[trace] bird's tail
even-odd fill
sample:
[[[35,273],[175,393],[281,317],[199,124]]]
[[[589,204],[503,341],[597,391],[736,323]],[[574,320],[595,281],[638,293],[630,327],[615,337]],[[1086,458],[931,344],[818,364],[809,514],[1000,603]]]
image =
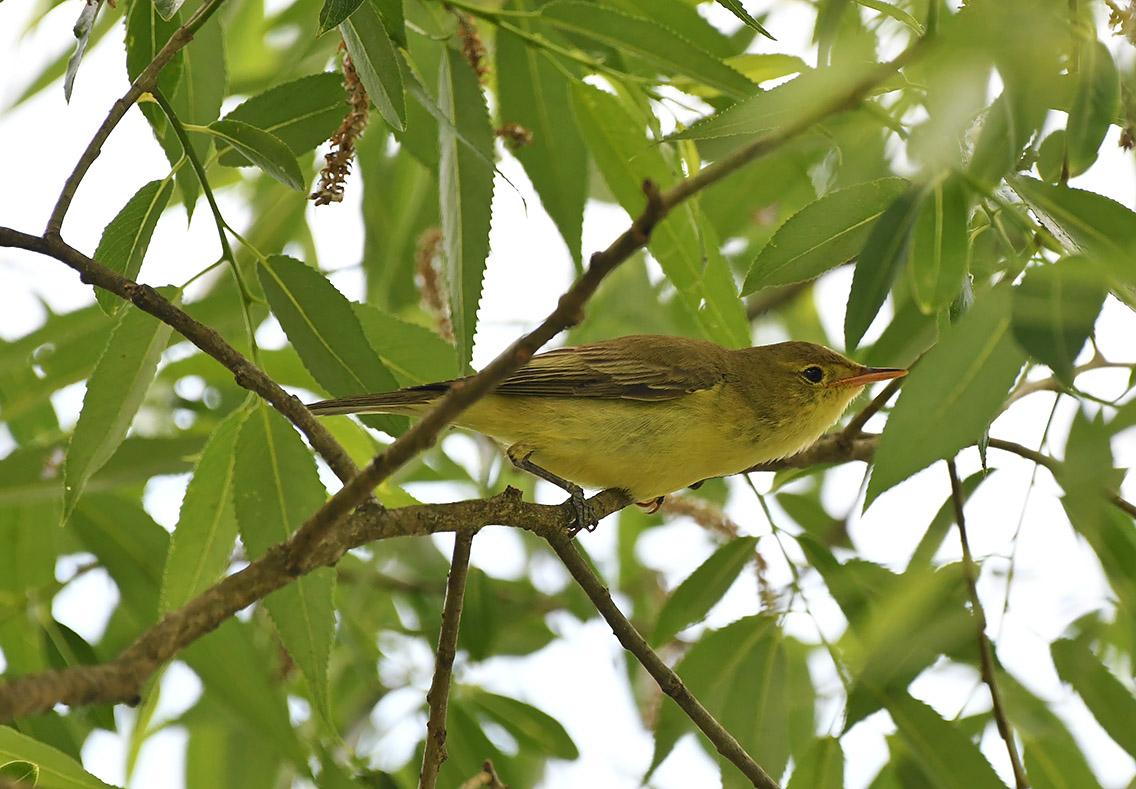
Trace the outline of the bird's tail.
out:
[[[449,382],[405,388],[391,392],[355,395],[316,402],[306,406],[317,416],[378,413],[416,415],[425,407],[449,390]]]

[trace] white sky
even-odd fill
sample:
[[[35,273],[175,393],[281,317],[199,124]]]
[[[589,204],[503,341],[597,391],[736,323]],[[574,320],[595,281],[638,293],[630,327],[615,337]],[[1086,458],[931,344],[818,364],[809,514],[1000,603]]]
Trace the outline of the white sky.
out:
[[[1107,786],[1126,786],[1136,767],[1058,682],[1046,645],[1081,614],[1099,608],[1105,592],[1095,557],[1073,534],[1055,501],[1058,489],[1044,470],[1026,503],[1031,465],[1000,453],[991,453],[1001,479],[983,486],[967,507],[973,550],[988,558],[980,585],[1002,663],[1067,716]],[[28,232],[41,232],[60,187],[112,102],[127,89],[120,24],[86,56],[69,106],[58,85],[14,110],[7,109],[42,63],[69,46],[78,4],[64,3],[21,39],[33,5],[7,0],[0,10],[0,111],[0,223]],[[622,651],[604,624],[559,617],[551,623],[562,638],[529,660],[501,659],[459,670],[460,677],[535,703],[564,724],[584,754],[578,762],[550,766],[544,787],[636,786],[650,759],[652,745],[625,686]],[[503,317],[481,327],[475,354],[477,367],[550,312],[572,273],[566,250],[519,167],[507,160],[500,167],[522,194],[499,182],[482,314]],[[168,165],[136,108],[116,129],[78,194],[63,230],[68,242],[92,252],[105,225],[143,182],[166,175]],[[45,319],[42,301],[58,312],[91,303],[91,290],[70,270],[47,258],[0,249],[0,339],[18,338]],[[850,530],[865,558],[902,568],[931,516],[949,493],[940,463],[882,497]],[[160,224],[140,279],[154,284],[183,281],[217,256],[217,240],[207,212],[200,209],[188,230],[179,211],[168,212]],[[414,690],[392,694],[376,711],[375,720],[389,731],[374,744],[378,765],[393,767],[412,750],[422,728],[419,719],[406,720],[428,687],[432,653],[416,644],[398,652]],[[675,585],[708,556],[715,544],[690,524],[673,523],[652,531],[641,541],[640,556]],[[349,185],[344,205],[308,211],[324,265],[351,267],[360,254],[358,190]],[[92,572],[56,599],[55,615],[87,637],[97,638],[105,624],[105,607],[117,594],[106,575]],[[844,737],[849,789],[866,786],[885,757],[882,735],[892,730],[885,716],[876,714]],[[154,737],[144,750],[131,786],[180,786],[184,737],[174,728]],[[1136,205],[1133,159],[1115,149],[1115,128],[1099,163],[1076,184],[1104,193],[1130,207]],[[650,782],[659,789],[715,785],[718,770],[692,739],[686,738]],[[964,699],[985,697],[972,671],[957,669],[925,675],[912,690],[950,718]],[[473,561],[492,575],[513,576],[522,569],[517,536],[504,529],[488,529],[474,541]],[[1035,447],[1053,399],[1043,394],[1030,397],[996,422],[992,433]],[[1111,300],[1099,325],[1101,349],[1114,360],[1133,360],[1134,314]],[[98,732],[83,751],[87,768],[110,783],[123,784],[125,739]],[[627,224],[622,210],[592,205],[585,216],[584,255],[606,246]],[[201,688],[192,672],[177,663],[164,677],[161,716],[173,715],[193,702]],[[753,575],[746,572],[707,621],[714,628],[758,610]],[[851,273],[837,271],[816,289],[830,336],[838,339]],[[831,473],[824,504],[837,516],[850,509],[858,497],[864,469],[857,463]],[[790,630],[812,641],[818,624],[830,638],[839,635],[842,619],[829,599],[814,594],[810,600],[816,622],[801,614],[789,615]],[[156,480],[146,500],[156,520],[172,529],[186,479]],[[769,535],[769,526],[740,480],[728,512],[748,534]],[[784,3],[767,24],[785,44],[786,31],[810,31],[812,20],[804,6]],[[614,531],[602,528],[581,538],[602,569],[614,566]],[[1026,511],[1016,553],[1017,570],[1008,618],[1000,615],[1005,587],[1004,572],[1023,505]],[[1091,391],[1106,398],[1122,390],[1125,373],[1100,371],[1079,381]],[[772,540],[761,542],[776,583],[787,583],[789,575]],[[1003,776],[1009,774],[1005,751],[995,735],[986,737],[983,750]],[[81,384],[57,397],[57,408],[72,419],[82,401]],[[477,448],[465,437],[451,436],[446,448],[476,463]],[[1115,447],[1118,464],[1131,467],[1136,455],[1131,432]],[[222,193],[222,209],[238,228],[245,213],[236,197]],[[349,268],[333,278],[348,295],[359,292],[359,274]],[[820,687],[835,687],[831,666],[818,659],[813,667]],[[424,499],[447,500],[454,492],[433,488],[414,491]],[[1067,400],[1055,423],[1061,436],[1074,411]],[[977,454],[970,451],[960,460],[960,474],[977,470]],[[567,582],[562,568],[549,566],[544,580],[552,585]],[[558,502],[563,494],[542,486],[540,500]],[[831,708],[824,708],[820,721],[839,730]],[[958,558],[953,535],[940,559]],[[126,731],[133,712],[119,707],[119,719]],[[759,491],[769,488],[769,475],[755,476]],[[10,451],[10,440],[0,434],[0,456]],[[1131,481],[1124,494],[1136,498]],[[448,554],[450,540],[437,539]]]

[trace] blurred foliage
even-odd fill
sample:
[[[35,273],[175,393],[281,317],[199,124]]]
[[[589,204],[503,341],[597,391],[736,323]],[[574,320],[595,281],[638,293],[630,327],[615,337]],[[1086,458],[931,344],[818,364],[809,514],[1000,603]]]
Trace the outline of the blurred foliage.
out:
[[[825,339],[811,283],[854,264],[841,344],[864,363],[914,367],[882,431],[867,501],[987,437],[1022,386],[1053,389],[1080,407],[1068,435],[1047,432],[1066,460],[1054,466],[1070,531],[1099,556],[1108,593],[1041,653],[1121,749],[1136,757],[1132,666],[1136,660],[1136,525],[1110,502],[1128,469],[1117,469],[1112,450],[1136,425],[1131,389],[1106,402],[1077,388],[1084,370],[1107,365],[1092,344],[1104,303],[1136,308],[1136,212],[1067,181],[1093,167],[1114,126],[1127,147],[1136,139],[1132,40],[1136,11],[1095,0],[971,0],[958,9],[940,0],[818,0],[810,50],[795,53],[758,32],[787,33],[731,1],[714,16],[697,0],[291,0],[210,0],[219,10],[161,73],[162,102],[141,105],[172,168],[139,189],[105,229],[95,257],[126,276],[137,276],[161,212],[214,212],[208,190],[236,193],[250,215],[225,264],[185,308],[286,385],[333,397],[457,376],[468,370],[479,320],[506,318],[480,314],[494,191],[514,188],[494,173],[502,157],[519,160],[579,271],[591,251],[581,247],[585,203],[610,202],[636,216],[645,177],[666,187],[839,99],[888,57],[920,41],[901,72],[675,210],[654,232],[647,250],[604,282],[569,341],[651,332],[697,336],[737,347],[760,335]],[[152,319],[100,292],[97,305],[58,315],[0,349],[0,648],[6,677],[106,660],[171,610],[286,536],[328,496],[306,444],[275,412],[246,398],[228,372]],[[977,744],[992,722],[989,711],[947,718],[909,692],[918,678],[979,662],[962,568],[935,560],[955,515],[949,499],[927,524],[907,523],[918,544],[907,568],[888,568],[862,557],[844,514],[829,513],[830,468],[780,474],[762,504],[775,526],[771,535],[751,501],[742,533],[719,515],[729,491],[716,480],[687,496],[707,548],[672,594],[639,549],[663,518],[626,510],[600,526],[616,532],[614,561],[604,572],[640,630],[675,660],[682,679],[768,771],[794,788],[843,786],[849,729],[878,712],[895,722],[875,787],[1004,785]],[[180,655],[203,684],[199,698],[173,720],[152,720],[162,684],[151,683],[129,734],[129,770],[147,737],[172,724],[188,732],[185,786],[414,786],[421,754],[382,774],[373,758],[391,724],[375,712],[393,692],[424,687],[422,658],[436,645],[448,560],[431,539],[398,539],[360,550],[276,593]],[[474,566],[469,578],[459,650],[469,668],[532,655],[560,639],[557,621],[597,617],[579,588],[548,580],[555,558],[539,540],[520,533],[521,569],[511,578]],[[443,786],[460,786],[488,757],[511,786],[536,785],[548,760],[580,757],[563,724],[532,705],[464,681],[460,670],[451,701]],[[81,746],[96,729],[118,730],[109,708],[61,709],[0,728],[0,776],[46,786],[106,786],[81,768]],[[340,154],[339,184],[362,193],[362,304],[350,302],[320,272],[303,194],[314,186],[329,137]],[[1097,786],[1082,737],[1019,677],[998,669],[1007,711],[1035,786]],[[126,72],[135,77],[197,6],[168,0],[124,0],[83,24],[94,49],[113,25],[126,25]],[[531,481],[460,464],[441,444],[377,491],[388,507],[414,502],[402,485],[445,482],[468,495]],[[94,569],[107,573],[119,591],[103,635],[90,642],[52,617],[53,600]],[[656,739],[648,780],[692,725],[630,665],[624,677]],[[190,475],[172,537],[143,508],[151,480]],[[835,602],[846,626],[827,641],[787,625],[820,601]],[[26,98],[84,74],[81,60],[62,57],[23,79]],[[361,463],[388,440],[338,417],[328,426]],[[719,629],[701,625],[728,590],[752,589],[747,615]],[[85,380],[86,394],[77,425],[53,406],[51,395]],[[291,341],[283,350],[256,350],[253,331],[272,315]],[[365,126],[343,122],[362,85],[374,106]],[[962,486],[1010,495],[999,475],[974,474]],[[366,425],[397,436],[404,417],[364,417]],[[773,294],[776,308],[747,320],[745,307]],[[723,762],[723,785],[741,785],[735,769]],[[790,570],[770,581],[774,557]]]

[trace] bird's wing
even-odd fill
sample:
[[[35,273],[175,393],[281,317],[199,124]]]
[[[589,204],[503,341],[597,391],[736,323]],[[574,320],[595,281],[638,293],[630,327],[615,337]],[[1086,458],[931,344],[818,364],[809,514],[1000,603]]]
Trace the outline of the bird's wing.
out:
[[[554,350],[534,357],[528,364],[509,377],[494,390],[496,394],[509,396],[588,397],[607,399],[666,400],[713,387],[724,378],[722,358],[728,351],[714,344],[661,336],[619,338],[615,340]]]

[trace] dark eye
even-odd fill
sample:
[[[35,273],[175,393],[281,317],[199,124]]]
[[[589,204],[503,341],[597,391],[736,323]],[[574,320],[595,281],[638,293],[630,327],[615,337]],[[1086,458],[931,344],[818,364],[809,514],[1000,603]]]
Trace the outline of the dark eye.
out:
[[[804,369],[801,374],[809,381],[813,383],[819,383],[823,380],[824,372],[822,368],[818,366],[811,366]]]

